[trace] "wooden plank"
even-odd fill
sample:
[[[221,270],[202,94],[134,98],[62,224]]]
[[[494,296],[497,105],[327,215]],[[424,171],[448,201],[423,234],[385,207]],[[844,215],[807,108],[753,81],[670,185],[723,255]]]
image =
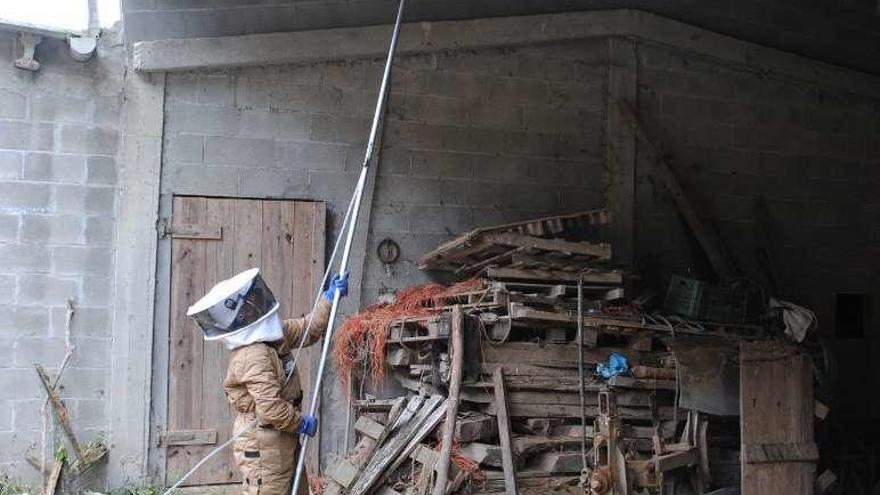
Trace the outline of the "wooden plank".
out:
[[[509,416],[517,418],[578,418],[582,415],[580,405],[552,404],[532,404],[517,403],[509,405]],[[619,416],[625,420],[667,420],[673,418],[673,408],[668,406],[660,406],[653,412],[650,408],[628,407],[619,407]],[[587,417],[594,418],[599,416],[598,406],[587,406],[584,411]],[[497,413],[495,403],[483,407],[482,411],[488,414]]]
[[[200,422],[197,426],[200,430],[217,431],[217,441],[224,442],[232,436],[234,412],[226,396],[222,386],[228,367],[229,353],[221,342],[203,342],[203,354]],[[219,240],[205,242],[205,287],[208,291],[213,285],[236,274],[234,262],[235,248],[234,223],[234,199],[206,198],[206,223],[219,225],[226,234]],[[235,467],[233,459],[233,449],[231,445],[222,452],[207,461],[194,476],[199,485],[240,482],[243,476]],[[190,453],[190,460],[194,462],[206,455],[215,447],[211,444],[189,445],[185,451]]]
[[[631,103],[624,100],[619,100],[618,105],[629,124],[640,140],[648,146],[639,149],[647,151],[650,157],[648,161],[652,164],[651,172],[668,190],[689,228],[696,238],[717,276],[722,279],[728,279],[736,276],[736,271],[718,235],[705,222],[697,213],[698,209],[682,188],[665,157],[664,153],[648,135],[640,123],[636,112]]]
[[[599,260],[606,260],[611,258],[611,246],[608,244],[593,244],[585,242],[578,242],[568,241],[561,239],[548,239],[532,236],[508,233],[500,233],[486,236],[486,240],[494,244],[498,244],[529,249],[535,249],[545,251],[552,251],[570,254],[578,254],[593,257]]]
[[[452,310],[452,327],[450,339],[451,349],[450,353],[451,369],[448,390],[446,419],[444,425],[435,484],[432,495],[444,495],[449,481],[449,468],[453,444],[453,438],[458,413],[459,397],[461,386],[463,366],[464,340],[463,332],[464,318],[461,305],[455,305]]]
[[[222,240],[222,228],[220,224],[213,223],[203,224],[180,221],[175,221],[172,226],[171,231],[171,237],[179,239]]]
[[[161,445],[168,447],[175,446],[180,446],[217,445],[218,433],[216,430],[182,430],[180,431],[168,431],[160,436]]]
[[[740,346],[740,413],[742,445],[794,444],[799,445],[813,444],[813,405],[812,370],[809,358],[791,344],[766,342],[743,342]],[[782,462],[741,462],[742,492],[755,495],[766,495],[784,493],[813,494],[816,466],[814,462]],[[746,459],[750,455],[762,456],[754,451],[745,453]]]
[[[571,282],[576,282],[579,276],[583,279],[584,283],[607,284],[621,284],[623,281],[621,273],[613,271],[602,271],[572,272],[548,270],[536,270],[496,267],[488,267],[486,270],[486,277],[492,279],[511,279],[534,280],[553,282],[558,282],[562,281]]]
[[[386,468],[396,460],[405,450],[412,439],[418,436],[425,421],[443,401],[441,396],[436,395],[429,398],[422,406],[416,415],[405,425],[380,446],[370,461],[364,468],[352,486],[349,493],[353,495],[363,495],[369,492],[386,472]]]
[[[55,413],[56,417],[61,424],[75,454],[78,463],[84,465],[86,461],[83,451],[80,445],[70,422],[70,417],[68,409],[52,385],[47,373],[43,367],[35,363],[35,369],[46,392]]]
[[[511,432],[510,418],[508,411],[504,382],[503,370],[499,367],[495,371],[493,375],[496,414],[498,423],[499,435],[500,443],[502,451],[502,460],[505,484],[505,491],[507,495],[517,495],[518,492],[516,475],[514,463],[514,456]]]
[[[817,445],[811,442],[809,443],[784,443],[762,444],[746,444],[743,449],[743,462],[750,463],[770,463],[793,462],[818,462],[819,458],[819,453]]]
[[[355,426],[355,430],[366,436],[375,440],[380,438],[385,429],[385,426],[373,420],[366,416],[360,416],[356,422]]]
[[[54,495],[58,484],[64,463],[64,460],[56,458],[53,463],[49,476],[46,482],[46,485],[43,491],[43,495]]]
[[[547,344],[543,345],[532,343],[508,342],[503,345],[495,347],[491,346],[483,346],[483,359],[485,363],[517,363],[517,366],[535,366],[565,368],[577,368],[577,345]],[[599,347],[601,348],[585,348],[583,354],[585,363],[594,365],[603,362],[607,362],[609,356],[615,352],[626,356],[632,366],[641,363],[643,354],[630,349],[626,349]],[[654,353],[650,356],[658,357],[662,353]]]

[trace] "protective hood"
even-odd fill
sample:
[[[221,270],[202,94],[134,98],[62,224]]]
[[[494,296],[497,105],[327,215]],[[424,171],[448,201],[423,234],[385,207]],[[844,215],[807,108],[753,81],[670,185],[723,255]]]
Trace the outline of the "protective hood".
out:
[[[277,315],[278,303],[272,293],[259,274],[259,269],[253,268],[216,284],[205,296],[188,308],[187,315],[193,318],[203,331],[205,340],[214,340],[229,337],[260,325],[273,315]]]
[[[242,330],[221,338],[224,345],[227,349],[231,350],[258,342],[273,342],[281,340],[284,336],[282,323],[276,308],[272,313],[258,323],[250,326]]]

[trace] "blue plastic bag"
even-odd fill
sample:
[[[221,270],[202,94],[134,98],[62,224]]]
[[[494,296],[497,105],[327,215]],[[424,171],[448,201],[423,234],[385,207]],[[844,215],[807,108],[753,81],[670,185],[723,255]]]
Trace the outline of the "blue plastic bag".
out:
[[[629,372],[629,366],[628,359],[620,354],[614,353],[609,356],[608,363],[598,363],[596,370],[605,379],[620,375],[627,375]]]

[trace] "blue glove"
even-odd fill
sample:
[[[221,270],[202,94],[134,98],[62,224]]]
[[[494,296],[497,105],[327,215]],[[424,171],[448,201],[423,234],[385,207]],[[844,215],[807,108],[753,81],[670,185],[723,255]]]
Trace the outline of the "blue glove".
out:
[[[599,363],[597,366],[597,372],[606,379],[614,376],[623,375],[627,375],[629,372],[629,364],[627,358],[620,354],[614,353],[609,356],[609,363]]]
[[[333,301],[335,292],[339,292],[340,297],[346,296],[348,292],[348,280],[349,274],[346,273],[341,276],[338,274],[332,278],[327,289],[323,295],[325,299],[331,302]]]
[[[309,415],[305,415],[301,417],[299,430],[298,431],[299,433],[310,437],[314,437],[317,432],[318,427],[318,423],[317,419],[313,416]]]

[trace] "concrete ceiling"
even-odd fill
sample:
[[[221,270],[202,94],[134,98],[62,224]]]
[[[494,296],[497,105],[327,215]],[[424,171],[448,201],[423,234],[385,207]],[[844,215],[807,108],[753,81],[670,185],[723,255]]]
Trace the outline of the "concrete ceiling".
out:
[[[450,20],[600,9],[626,8],[641,9],[746,40],[871,73],[880,74],[880,21],[875,2],[867,0],[511,0],[409,0],[406,15],[406,21]],[[124,28],[127,41],[179,38],[208,37],[382,24],[393,22],[397,2],[393,0],[122,0]]]

